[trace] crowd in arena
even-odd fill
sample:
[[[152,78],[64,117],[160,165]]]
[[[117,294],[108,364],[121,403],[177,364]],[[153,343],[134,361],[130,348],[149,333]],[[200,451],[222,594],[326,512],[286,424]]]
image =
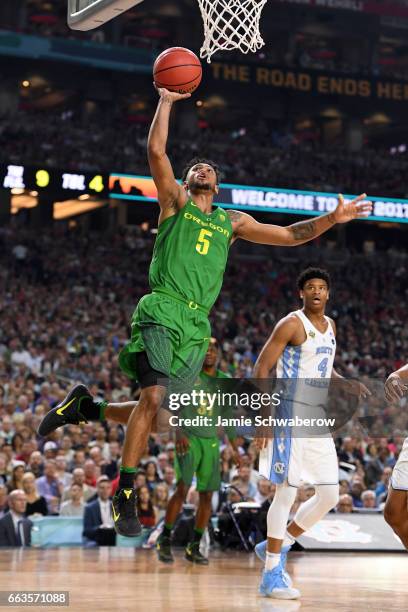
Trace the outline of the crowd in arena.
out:
[[[118,351],[128,338],[130,312],[147,289],[147,272],[155,234],[135,226],[116,230],[110,234],[86,233],[56,227],[40,234],[10,227],[0,229],[0,469],[0,519],[8,507],[23,507],[22,515],[84,516],[84,541],[88,546],[99,542],[91,505],[98,502],[106,511],[102,526],[113,531],[108,501],[117,486],[124,431],[122,426],[108,421],[65,426],[43,440],[35,433],[43,414],[62,400],[71,385],[79,381],[87,385],[96,399],[119,402],[137,398],[138,386],[123,375],[118,366]],[[328,313],[336,320],[338,331],[337,370],[344,375],[383,380],[401,364],[408,353],[408,333],[403,315],[407,296],[407,252],[390,250],[379,257],[350,252],[329,264],[334,285]],[[223,346],[220,368],[234,377],[249,377],[258,354],[277,319],[299,307],[295,279],[304,262],[330,262],[330,254],[324,244],[284,252],[260,248],[256,257],[239,259],[239,247],[234,245],[221,294],[211,315],[213,333]],[[360,427],[340,433],[336,439],[339,461],[340,500],[336,512],[381,511],[386,497],[391,471],[401,448],[407,425],[397,406],[386,406],[379,393],[379,412]],[[139,512],[143,526],[151,529],[163,518],[166,504],[175,487],[174,443],[170,436],[152,434],[134,480],[139,492]],[[213,509],[221,527],[229,522],[228,505],[244,497],[258,503],[264,513],[274,495],[274,486],[258,477],[256,444],[242,436],[239,440],[241,463],[235,467],[226,438],[221,446],[220,468],[223,483],[234,487],[214,494]],[[293,509],[314,492],[307,484],[300,489]],[[186,501],[197,506],[197,493],[193,484]]]
[[[260,118],[256,123],[252,120],[238,130],[208,127],[200,129],[192,136],[172,134],[169,144],[169,151],[177,176],[181,175],[184,164],[198,153],[217,162],[221,167],[223,181],[237,184],[258,185],[332,192],[363,193],[369,184],[372,195],[404,198],[408,196],[404,179],[407,169],[407,152],[392,154],[390,150],[366,147],[360,152],[350,152],[341,147],[325,147],[320,141],[318,131],[305,134],[272,126]],[[149,122],[153,113],[153,108],[143,114],[140,119],[127,115],[118,108],[116,114],[97,112],[84,118],[74,111],[47,112],[45,117],[44,113],[20,110],[17,114],[3,118],[0,127],[0,163],[43,165],[71,171],[92,171],[123,172],[150,175],[146,155],[146,142]]]

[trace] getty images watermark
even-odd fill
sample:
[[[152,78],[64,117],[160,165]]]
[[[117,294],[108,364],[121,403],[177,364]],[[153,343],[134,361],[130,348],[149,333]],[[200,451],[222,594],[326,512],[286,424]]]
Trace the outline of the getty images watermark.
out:
[[[167,414],[163,421],[171,427],[187,429],[197,435],[214,435],[207,428],[234,427],[239,434],[251,437],[272,437],[276,431],[285,436],[300,437],[326,436],[341,431],[342,435],[367,435],[379,437],[395,432],[403,434],[408,431],[408,413],[404,402],[408,403],[408,398],[401,400],[402,404],[390,413],[389,404],[384,394],[384,380],[365,377],[361,380],[353,379],[300,378],[296,379],[273,378],[267,379],[246,379],[214,378],[207,376],[188,383],[177,379],[163,380],[163,386],[167,386],[167,395],[164,404]]]

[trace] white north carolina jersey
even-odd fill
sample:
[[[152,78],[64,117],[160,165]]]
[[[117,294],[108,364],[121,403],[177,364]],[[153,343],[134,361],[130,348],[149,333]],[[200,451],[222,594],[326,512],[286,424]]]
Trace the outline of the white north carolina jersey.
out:
[[[326,417],[326,407],[336,348],[336,340],[330,320],[326,316],[327,328],[323,334],[316,328],[302,311],[298,310],[293,313],[300,319],[305,330],[306,340],[299,346],[286,346],[277,364],[277,379],[293,379],[284,384],[285,391],[280,404],[276,409],[276,416],[290,419],[296,417],[320,419]],[[274,438],[270,440],[266,448],[261,451],[259,459],[259,473],[275,483],[280,484],[287,480],[291,486],[299,486],[302,480],[318,485],[338,484],[338,467],[336,450],[330,431],[322,427],[318,437],[305,436],[306,428],[300,429],[283,426],[274,429]],[[311,436],[316,435],[316,428],[312,430]]]
[[[301,309],[293,312],[301,321],[305,330],[306,335],[306,339],[304,343],[298,346],[287,345],[277,363],[277,378],[304,378],[317,379],[322,378],[331,379],[336,349],[336,341],[332,326],[328,317],[324,316],[328,324],[325,333],[320,332],[311,322]]]

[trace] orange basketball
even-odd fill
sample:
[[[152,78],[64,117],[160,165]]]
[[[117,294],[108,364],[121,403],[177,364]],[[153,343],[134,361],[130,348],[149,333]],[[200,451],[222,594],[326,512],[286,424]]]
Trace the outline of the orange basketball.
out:
[[[186,48],[180,47],[173,47],[166,50],[159,55],[154,63],[153,72],[154,81],[157,87],[162,88],[181,93],[191,93],[197,88],[201,81],[202,75],[202,67],[199,59],[193,52]]]

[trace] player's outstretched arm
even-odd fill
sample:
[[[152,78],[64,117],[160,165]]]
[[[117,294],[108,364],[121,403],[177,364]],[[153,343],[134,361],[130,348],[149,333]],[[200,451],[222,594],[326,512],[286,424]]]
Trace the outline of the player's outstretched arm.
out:
[[[171,164],[166,152],[170,114],[173,103],[181,99],[188,98],[192,94],[181,94],[176,92],[172,92],[159,87],[158,92],[160,97],[155,115],[149,131],[147,150],[149,164],[152,176],[158,192],[158,200],[162,213],[167,213],[172,214],[172,210],[184,205],[187,198],[186,194],[182,186],[177,183]]]
[[[362,194],[353,200],[346,203],[342,195],[338,195],[338,207],[331,213],[309,220],[296,223],[286,227],[260,223],[248,214],[233,210],[227,211],[230,216],[235,236],[255,243],[282,246],[295,246],[303,244],[317,237],[327,231],[337,223],[344,223],[354,219],[367,217],[372,209],[372,203],[366,200],[366,194]]]
[[[405,393],[408,389],[408,363],[399,369],[394,372],[390,374],[385,384],[385,393],[387,401],[399,401],[403,397]]]

